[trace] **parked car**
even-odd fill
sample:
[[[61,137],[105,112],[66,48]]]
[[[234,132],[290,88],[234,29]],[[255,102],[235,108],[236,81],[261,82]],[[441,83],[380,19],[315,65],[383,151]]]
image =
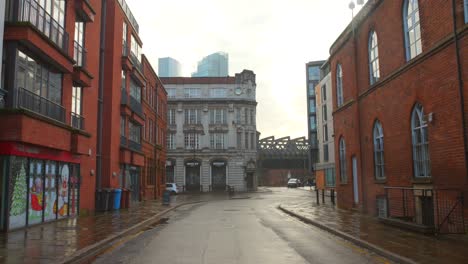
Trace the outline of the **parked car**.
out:
[[[178,187],[176,183],[166,183],[166,190],[171,192],[171,194],[178,194],[179,192],[179,191]]]
[[[290,188],[296,188],[300,186],[301,186],[301,184],[300,180],[295,178],[292,178],[288,180],[287,187]]]

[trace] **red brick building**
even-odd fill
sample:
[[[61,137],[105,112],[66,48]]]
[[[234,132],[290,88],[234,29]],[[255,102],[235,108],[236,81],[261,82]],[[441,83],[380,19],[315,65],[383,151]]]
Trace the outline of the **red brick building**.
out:
[[[141,182],[142,187],[142,199],[153,199],[161,196],[165,188],[165,173],[166,151],[165,141],[166,135],[166,120],[167,94],[162,84],[151,65],[144,54],[142,60],[143,72],[146,78],[146,85],[143,89],[143,111],[145,119],[145,123],[143,128],[142,143],[142,149],[145,155],[145,163],[143,170]]]
[[[105,30],[106,39],[105,60],[104,66],[103,127],[102,175],[100,187],[123,188],[131,190],[130,201],[134,203],[144,199],[151,199],[161,195],[160,188],[165,183],[157,178],[164,179],[163,174],[157,176],[158,158],[163,150],[162,143],[158,139],[162,123],[158,119],[165,118],[159,110],[167,101],[163,91],[163,98],[160,90],[165,91],[147,58],[142,55],[142,42],[138,34],[139,26],[130,10],[124,1],[108,1],[107,6]]]
[[[96,0],[84,1],[51,1],[39,4],[33,0],[10,1],[6,2],[6,14],[2,82],[0,89],[0,124],[0,161],[1,195],[2,205],[0,217],[2,230],[10,230],[76,215],[81,207],[83,211],[94,209],[94,202],[96,163],[96,130],[97,94],[99,63],[99,42],[101,1]],[[84,42],[84,39],[93,39],[93,42]]]
[[[444,213],[435,208],[440,197],[438,190],[450,188],[458,192],[468,190],[467,172],[468,70],[468,31],[467,0],[450,1],[442,0],[425,1],[421,0],[369,0],[354,20],[337,39],[330,49],[334,107],[334,128],[337,188],[339,205],[346,208],[356,207],[373,214],[383,209],[392,215],[396,209],[389,193],[395,191],[387,187],[405,187],[413,189],[406,193],[400,188],[398,198],[414,200],[412,211],[416,213],[429,202],[436,217]],[[414,189],[435,190],[425,197]]]
[[[148,139],[149,147],[142,139],[143,127],[146,121],[145,112],[155,122],[153,138],[158,136],[157,131],[165,125],[165,114],[157,111],[157,103],[165,111],[166,97],[164,89],[148,61],[142,64],[141,41],[138,35],[138,25],[124,0],[113,0],[103,2],[98,0],[53,0],[49,1],[29,0],[6,0],[6,10],[0,97],[0,195],[2,203],[0,210],[0,229],[6,231],[73,216],[95,210],[95,189],[125,187],[132,190],[132,201],[154,198],[161,194],[164,180],[147,181],[156,183],[153,192],[141,187],[144,180],[142,176],[146,155],[149,168],[154,160],[155,173],[149,173],[147,178],[164,179],[164,173],[158,174],[161,159],[165,159],[163,143]],[[155,97],[143,96],[141,91],[150,86]]]

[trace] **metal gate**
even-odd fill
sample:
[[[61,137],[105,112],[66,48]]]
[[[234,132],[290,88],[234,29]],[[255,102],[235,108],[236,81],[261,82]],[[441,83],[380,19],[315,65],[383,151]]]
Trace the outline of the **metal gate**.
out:
[[[464,199],[463,192],[456,190],[445,189],[445,190],[434,190],[435,201],[434,210],[437,217],[436,229],[436,233],[443,234],[463,234],[467,231],[465,229],[464,216],[463,201]]]

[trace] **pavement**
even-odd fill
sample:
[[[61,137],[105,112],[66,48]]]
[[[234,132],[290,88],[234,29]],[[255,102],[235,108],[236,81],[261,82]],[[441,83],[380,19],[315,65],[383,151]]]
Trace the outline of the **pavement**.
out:
[[[310,196],[310,200],[306,201],[302,200],[289,200],[281,202],[280,207],[287,212],[310,224],[314,225],[359,244],[362,242],[364,247],[366,243],[372,248],[385,252],[399,256],[403,256],[402,260],[396,262],[409,262],[407,260],[419,263],[468,263],[468,235],[451,235],[445,234],[437,236],[425,235],[401,229],[383,224],[377,218],[354,211],[339,209],[331,203],[327,196],[324,205],[320,197],[320,205],[316,205],[315,192],[311,191],[307,191]]]
[[[82,217],[57,221],[7,233],[0,234],[0,263],[61,263],[72,262],[83,257],[99,247],[114,240],[128,233],[158,220],[160,216],[169,211],[184,204],[213,200],[227,199],[227,194],[198,194],[194,195],[183,195],[171,196],[171,206],[163,206],[160,200],[141,202],[132,208],[100,213]]]

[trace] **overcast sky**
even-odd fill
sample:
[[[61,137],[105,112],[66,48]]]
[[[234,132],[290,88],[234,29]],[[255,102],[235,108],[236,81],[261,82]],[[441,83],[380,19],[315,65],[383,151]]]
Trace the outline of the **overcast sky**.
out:
[[[177,0],[126,0],[140,25],[140,36],[143,42],[143,52],[149,59],[156,71],[159,57],[173,57],[183,65],[183,75],[188,76],[196,70],[196,64],[202,57],[218,51],[229,52],[229,72],[231,76],[245,69],[253,70],[256,74],[257,86],[257,130],[261,132],[261,138],[269,136],[281,137],[286,136],[296,137],[307,136],[306,87],[305,62],[328,59],[329,48],[351,20],[351,12],[348,6],[349,0]]]

